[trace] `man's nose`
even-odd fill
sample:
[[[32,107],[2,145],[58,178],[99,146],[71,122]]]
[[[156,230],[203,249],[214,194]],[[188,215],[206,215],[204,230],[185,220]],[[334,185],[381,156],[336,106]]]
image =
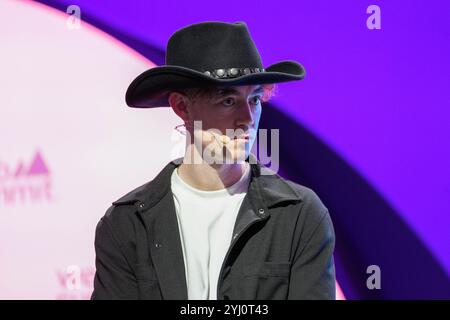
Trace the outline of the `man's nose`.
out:
[[[241,106],[241,107],[239,111],[238,125],[242,125],[242,124],[250,126],[254,125],[254,121],[255,115],[251,105],[248,101]]]

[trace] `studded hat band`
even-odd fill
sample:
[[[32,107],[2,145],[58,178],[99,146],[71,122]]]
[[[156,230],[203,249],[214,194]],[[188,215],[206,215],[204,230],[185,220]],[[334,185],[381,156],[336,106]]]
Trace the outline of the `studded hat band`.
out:
[[[217,69],[209,71],[204,71],[204,75],[205,74],[214,78],[235,78],[240,76],[249,74],[254,73],[264,72],[266,70],[263,68],[228,68],[224,69]]]

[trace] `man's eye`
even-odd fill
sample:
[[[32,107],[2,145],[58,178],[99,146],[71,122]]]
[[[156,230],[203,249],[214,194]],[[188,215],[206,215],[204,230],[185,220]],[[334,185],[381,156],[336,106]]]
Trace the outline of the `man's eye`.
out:
[[[224,100],[223,99],[222,104],[224,104],[226,106],[232,106],[234,103],[234,99],[230,98],[228,98]]]
[[[230,107],[228,106],[232,106],[236,103],[235,102],[234,98],[228,98],[222,101],[223,106],[224,105]],[[261,98],[262,97],[256,96],[254,98],[253,96],[251,103],[256,105],[257,104],[260,102]]]
[[[262,97],[256,96],[251,99],[253,99],[253,103],[256,104],[258,104],[260,102],[261,98]]]

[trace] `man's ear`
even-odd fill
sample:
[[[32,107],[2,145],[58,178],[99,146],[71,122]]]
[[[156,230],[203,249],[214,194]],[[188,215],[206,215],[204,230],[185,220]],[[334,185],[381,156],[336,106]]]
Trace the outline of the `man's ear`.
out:
[[[188,98],[182,93],[177,91],[173,91],[171,92],[170,92],[168,97],[168,101],[170,105],[174,111],[184,122],[188,122],[189,120],[189,111],[187,107],[188,105]]]

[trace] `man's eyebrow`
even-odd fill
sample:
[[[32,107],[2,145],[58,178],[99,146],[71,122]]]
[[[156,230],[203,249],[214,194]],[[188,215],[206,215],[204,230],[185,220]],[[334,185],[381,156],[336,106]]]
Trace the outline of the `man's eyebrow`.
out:
[[[236,89],[231,87],[218,87],[216,91],[216,95],[220,97],[221,96],[225,96],[229,94],[238,94],[239,96],[240,92]],[[264,90],[263,86],[261,85],[260,85],[252,92],[255,93],[262,93]]]

